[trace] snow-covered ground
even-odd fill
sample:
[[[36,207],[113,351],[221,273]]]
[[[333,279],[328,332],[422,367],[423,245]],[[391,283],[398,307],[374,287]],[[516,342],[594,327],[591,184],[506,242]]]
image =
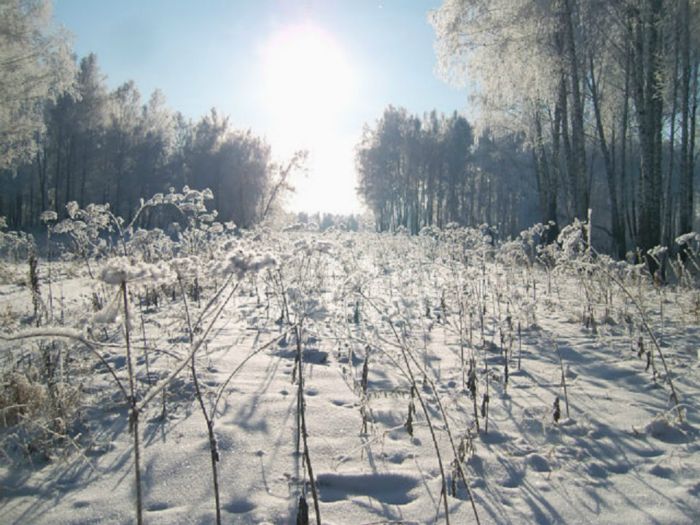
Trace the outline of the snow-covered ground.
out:
[[[216,516],[208,431],[196,393],[198,385],[212,422],[219,456],[218,475],[222,523],[295,523],[302,494],[315,521],[310,462],[323,524],[444,523],[443,466],[450,523],[477,522],[457,465],[461,463],[481,523],[696,523],[700,514],[699,370],[700,292],[688,287],[659,288],[619,266],[582,262],[565,254],[549,268],[527,265],[527,244],[494,249],[473,233],[417,236],[336,233],[268,234],[232,242],[179,261],[188,309],[176,278],[164,270],[124,272],[130,292],[130,339],[139,404],[181,364],[186,365],[140,412],[141,474],[144,523],[214,523]],[[44,316],[42,337],[1,342],[4,407],[22,375],[41,401],[24,410],[17,424],[0,425],[0,523],[130,523],[136,521],[133,442],[127,401],[107,368],[108,364],[128,392],[128,371],[123,324],[123,297],[105,261],[94,264],[92,280],[79,262],[53,264],[52,313]],[[9,335],[32,329],[31,290],[22,283],[26,266],[8,268],[0,293],[1,333]],[[52,389],[65,401],[63,427],[46,416]],[[300,439],[299,349],[308,461]],[[197,386],[192,379],[187,311],[194,328]],[[680,402],[681,422],[663,363],[650,335],[658,341]],[[47,264],[39,264],[42,300],[48,305]],[[45,386],[45,354],[53,364],[53,387]],[[147,291],[158,294],[158,305],[142,305]],[[79,336],[94,344],[94,353],[74,338]]]

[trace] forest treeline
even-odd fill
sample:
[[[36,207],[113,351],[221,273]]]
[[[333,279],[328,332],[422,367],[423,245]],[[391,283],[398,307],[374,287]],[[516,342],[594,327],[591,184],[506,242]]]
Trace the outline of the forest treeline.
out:
[[[401,225],[414,234],[425,226],[435,225],[441,228],[450,223],[471,226],[487,223],[497,228],[501,235],[515,235],[527,225],[538,218],[536,205],[537,195],[534,182],[532,164],[522,133],[495,136],[485,131],[475,138],[473,127],[466,118],[456,113],[446,116],[433,111],[421,117],[409,114],[405,109],[389,106],[374,127],[366,126],[355,155],[360,195],[373,212],[379,230],[394,230]]]
[[[464,225],[493,224],[505,235],[513,234],[535,221],[556,223],[547,233],[552,240],[560,227],[576,219],[587,220],[591,209],[596,244],[621,258],[636,247],[647,250],[661,244],[672,247],[675,237],[693,230],[697,145],[698,72],[700,61],[700,2],[687,0],[620,0],[613,2],[593,0],[444,0],[441,7],[429,15],[437,35],[437,49],[442,75],[449,80],[473,85],[472,101],[478,112],[473,126],[457,114],[447,118],[432,113],[421,118],[389,106],[373,127],[367,127],[356,151],[360,191],[382,230],[403,226],[414,232],[427,225],[455,222]]]
[[[303,163],[304,154],[295,154],[284,166],[274,163],[269,143],[249,130],[234,129],[228,118],[213,110],[195,123],[168,108],[163,94],[158,90],[144,100],[135,83],[129,80],[111,91],[93,53],[79,61],[74,58],[63,34],[51,31],[49,3],[37,0],[3,0],[0,4],[0,123],[0,216],[5,216],[9,227],[26,229],[38,224],[41,211],[54,210],[60,219],[66,216],[66,203],[76,200],[82,207],[90,203],[108,203],[116,215],[129,219],[139,206],[139,200],[174,187],[210,188],[214,195],[213,207],[222,221],[233,221],[241,227],[250,227],[267,215],[288,187],[289,174]]]
[[[498,134],[523,133],[530,154],[542,221],[556,221],[560,226],[576,218],[585,220],[591,208],[594,226],[603,232],[613,252],[622,258],[627,250],[638,247],[645,251],[660,244],[672,247],[675,236],[691,231],[694,225],[698,83],[700,59],[700,3],[696,0],[446,0],[429,16],[437,34],[437,49],[441,72],[446,79],[474,85],[473,100],[479,109],[479,126]]]
[[[586,220],[592,209],[595,244],[620,257],[638,247],[645,251],[660,244],[672,247],[676,236],[693,230],[695,217],[700,39],[700,2],[696,0],[444,0],[441,7],[429,15],[436,32],[440,71],[446,79],[470,84],[475,112],[472,123],[460,115],[414,114],[390,105],[373,125],[367,125],[356,148],[358,190],[382,231],[402,226],[414,232],[427,225],[490,223],[504,236],[513,235],[533,222],[553,222],[549,236],[576,218]],[[51,28],[49,0],[0,0],[0,213],[12,228],[34,227],[42,210],[54,210],[64,218],[66,203],[109,203],[116,214],[129,218],[141,199],[173,187],[212,188],[219,218],[249,227],[268,215],[288,186],[289,175],[303,164],[304,154],[296,154],[284,165],[273,163],[270,145],[250,131],[236,129],[214,109],[195,123],[168,108],[159,90],[144,100],[132,81],[110,90],[93,54],[77,61],[63,33]]]

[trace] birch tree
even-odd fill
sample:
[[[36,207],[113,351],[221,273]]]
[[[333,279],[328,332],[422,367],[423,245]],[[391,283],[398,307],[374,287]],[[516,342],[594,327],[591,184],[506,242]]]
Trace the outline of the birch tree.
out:
[[[51,26],[51,11],[49,2],[45,0],[0,0],[0,169],[7,168],[21,160],[27,160],[35,153],[38,135],[44,130],[43,109],[47,100],[53,100],[69,87],[73,79],[74,71],[67,35]]]

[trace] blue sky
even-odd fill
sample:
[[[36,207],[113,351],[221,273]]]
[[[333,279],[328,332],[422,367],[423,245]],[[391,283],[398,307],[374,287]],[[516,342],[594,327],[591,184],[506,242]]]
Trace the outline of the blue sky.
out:
[[[111,88],[131,79],[135,81],[145,99],[157,87],[165,93],[169,106],[196,120],[213,106],[229,116],[234,127],[249,128],[267,137],[280,158],[303,146],[311,151],[308,178],[296,180],[297,194],[289,201],[290,208],[298,210],[347,212],[359,210],[354,194],[353,146],[358,140],[364,123],[373,123],[388,104],[406,107],[410,112],[466,110],[467,94],[442,82],[435,74],[434,31],[427,21],[427,12],[439,6],[440,0],[198,0],[54,0],[54,18],[74,35],[74,48],[79,57],[94,51]],[[323,108],[299,106],[293,116],[309,115],[308,123],[318,123],[319,133],[313,137],[299,138],[296,125],[278,111],[279,104],[297,105],[286,89],[286,77],[294,77],[294,68],[270,75],[268,66],[265,58],[270,52],[283,62],[287,56],[282,48],[293,44],[301,29],[311,28],[321,36],[307,44],[312,63],[319,62],[318,81],[344,97],[335,112],[325,111],[326,119],[314,119],[314,112],[324,113]],[[335,63],[345,63],[348,81],[338,79]],[[291,27],[297,28],[287,40],[276,38]],[[304,83],[296,87],[304,92]]]

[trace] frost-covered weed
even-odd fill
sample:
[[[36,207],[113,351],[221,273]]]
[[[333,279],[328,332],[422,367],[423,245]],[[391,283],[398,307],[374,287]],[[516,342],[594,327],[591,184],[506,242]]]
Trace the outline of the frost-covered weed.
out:
[[[141,199],[140,205],[129,222],[113,214],[108,204],[90,204],[81,209],[76,201],[69,202],[66,206],[68,217],[51,228],[54,234],[68,238],[71,251],[89,265],[90,259],[102,257],[119,251],[124,256],[140,254],[144,259],[151,262],[171,257],[177,251],[189,254],[200,253],[209,246],[216,237],[232,229],[232,225],[225,226],[215,222],[216,211],[208,211],[205,202],[214,198],[210,190],[193,190],[186,186],[178,193],[172,187],[167,194],[158,193],[148,200]],[[154,218],[159,210],[178,218],[174,228],[177,239],[176,244],[160,229],[144,230],[137,225]]]
[[[230,274],[235,274],[240,281],[246,274],[257,273],[265,269],[274,267],[278,262],[273,255],[269,253],[262,253],[247,250],[242,247],[227,253],[221,261],[216,262],[215,271],[223,276]]]
[[[85,261],[91,273],[90,259],[100,257],[108,254],[111,248],[111,240],[109,235],[122,225],[123,219],[115,217],[110,210],[109,204],[90,204],[83,209],[78,206],[77,202],[71,201],[66,206],[68,217],[52,226],[52,232],[56,235],[69,239],[69,246],[73,254]]]
[[[139,253],[145,262],[155,263],[159,261],[171,259],[174,255],[176,251],[176,244],[171,237],[167,235],[164,231],[158,228],[155,228],[150,230],[142,229],[135,230],[129,243],[131,247],[130,253]]]
[[[126,378],[124,357],[125,333],[129,333],[134,354],[134,394],[125,396],[130,404],[133,397],[148,400],[137,408],[146,422],[157,410],[149,405],[156,398],[161,419],[152,418],[148,425],[167,425],[177,408],[196,403],[193,383],[198,381],[212,424],[209,431],[212,455],[234,453],[217,446],[213,423],[218,413],[208,403],[213,387],[226,403],[227,385],[212,387],[209,368],[222,350],[215,341],[215,330],[207,333],[207,322],[219,316],[221,323],[242,322],[260,334],[273,331],[289,344],[286,334],[304,322],[303,350],[327,343],[338,349],[336,362],[321,364],[341,367],[341,376],[358,396],[357,427],[369,441],[383,434],[383,422],[371,414],[383,399],[399,399],[401,425],[392,430],[397,439],[425,439],[430,421],[443,454],[454,427],[454,458],[445,459],[443,477],[454,496],[461,494],[450,482],[465,474],[459,468],[473,451],[472,435],[498,429],[502,398],[514,393],[515,357],[525,373],[543,349],[532,342],[550,325],[550,313],[573,315],[588,327],[582,337],[595,339],[616,329],[635,343],[643,335],[641,358],[657,355],[643,322],[654,332],[659,325],[654,307],[664,304],[643,267],[597,254],[588,246],[583,222],[562,230],[557,243],[542,244],[549,226],[535,225],[513,239],[504,240],[490,227],[465,228],[452,224],[424,228],[419,235],[351,233],[336,229],[313,235],[299,228],[282,233],[264,229],[241,233],[231,224],[222,224],[204,204],[210,193],[186,189],[156,196],[140,205],[142,225],[166,207],[179,218],[176,229],[141,229],[110,217],[106,208],[69,208],[70,220],[59,224],[86,238],[86,254],[97,278],[89,285],[97,296],[93,310],[89,295],[67,315],[67,323],[105,355],[107,365],[93,358],[89,363],[95,376]],[[136,310],[135,305],[155,293],[159,307]],[[643,312],[616,292],[619,283],[630,291]],[[459,407],[460,418],[442,416],[443,404]],[[31,378],[49,396],[48,385],[41,374]],[[697,251],[698,238],[689,235],[683,241]],[[193,371],[191,378],[180,371],[183,358]],[[551,397],[541,396],[544,411],[552,407]],[[280,343],[276,356],[289,351]],[[300,378],[303,367],[296,363],[295,374]],[[228,292],[237,302],[225,303]],[[133,319],[126,323],[127,308]]]
[[[172,279],[172,274],[169,266],[165,263],[153,264],[135,260],[128,257],[115,257],[106,262],[102,267],[99,277],[102,282],[111,285],[120,285],[125,282],[129,283],[142,282],[147,281],[151,283],[157,283],[160,281],[168,281]]]
[[[0,257],[4,257],[9,259],[16,263],[27,259],[30,252],[35,251],[35,243],[32,235],[24,232],[12,231],[7,231],[7,223],[5,217],[0,216]]]
[[[670,261],[670,266],[676,275],[680,284],[688,288],[697,288],[700,276],[700,234],[695,232],[691,232],[680,236],[675,239],[675,244],[679,247],[679,252],[676,257],[675,261]]]

